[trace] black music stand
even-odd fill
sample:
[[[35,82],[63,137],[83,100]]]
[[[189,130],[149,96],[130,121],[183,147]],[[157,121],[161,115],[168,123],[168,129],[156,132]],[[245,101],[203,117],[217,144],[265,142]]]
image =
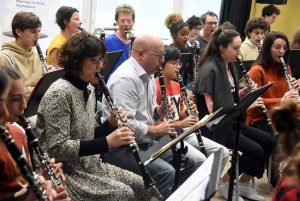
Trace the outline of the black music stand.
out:
[[[208,200],[214,195],[217,190],[219,184],[219,180],[221,173],[221,167],[222,153],[221,148],[215,152],[211,154],[197,170],[166,200],[169,201],[178,201],[203,200]]]
[[[108,52],[107,55],[107,61],[105,67],[101,69],[100,73],[104,78],[106,83],[107,81],[107,79],[113,68],[119,59],[123,52],[123,50],[119,50],[119,51]]]
[[[255,61],[256,60],[243,60],[243,64],[247,72],[249,71]],[[234,62],[234,66],[235,66],[239,76],[239,80],[240,79],[244,76],[243,75],[238,63],[236,62]]]
[[[190,53],[181,53],[180,62],[182,63],[182,67],[180,69],[179,73],[182,74],[182,72],[183,72],[185,68],[187,63],[188,63],[188,61],[190,58],[192,54]]]
[[[232,156],[232,160],[230,160],[231,164],[230,179],[228,194],[228,201],[232,201],[233,190],[234,180],[235,171],[235,167],[237,163],[237,157],[238,151],[237,149],[239,140],[239,136],[240,132],[244,130],[245,117],[246,117],[245,113],[247,108],[272,85],[274,84],[273,82],[271,83],[253,91],[252,91],[234,107],[226,114],[206,124],[206,127],[210,130],[212,130],[216,128],[221,127],[233,121],[234,123],[235,139],[234,143]]]
[[[298,49],[292,49],[290,50],[289,59],[289,64],[291,68],[292,76],[297,79],[299,79],[300,77],[300,50]]]
[[[24,112],[24,116],[27,117],[31,117],[37,114],[39,104],[46,91],[47,91],[51,84],[60,78],[65,74],[65,70],[61,69],[62,70],[58,70],[51,72],[46,73],[40,80],[37,84],[36,83],[35,89],[30,96],[27,103],[27,107]]]

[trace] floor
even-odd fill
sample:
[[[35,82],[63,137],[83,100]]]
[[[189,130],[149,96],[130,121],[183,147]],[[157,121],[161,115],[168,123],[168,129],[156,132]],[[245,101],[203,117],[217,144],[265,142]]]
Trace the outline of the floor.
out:
[[[270,195],[266,193],[267,179],[267,177],[265,173],[262,179],[255,179],[255,185],[257,192],[265,198],[265,201],[271,201],[272,195],[274,189],[271,186],[271,190]],[[217,192],[213,198],[212,197],[211,201],[225,201],[226,199],[224,198]],[[224,169],[224,173],[231,165],[231,162],[230,164],[229,160]],[[244,200],[246,201],[250,200],[245,198]]]

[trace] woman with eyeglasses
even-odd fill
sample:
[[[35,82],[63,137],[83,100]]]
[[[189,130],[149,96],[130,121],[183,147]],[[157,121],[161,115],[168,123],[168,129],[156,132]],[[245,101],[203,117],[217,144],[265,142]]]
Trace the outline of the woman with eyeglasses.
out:
[[[270,31],[266,37],[262,46],[261,52],[257,59],[254,63],[248,74],[251,79],[257,84],[257,87],[260,87],[274,81],[274,84],[261,96],[263,99],[263,103],[269,111],[271,108],[289,100],[296,99],[298,98],[298,91],[291,90],[288,85],[283,69],[280,59],[282,56],[285,61],[288,68],[288,72],[290,75],[290,80],[292,84],[295,88],[299,90],[299,84],[295,78],[292,78],[290,68],[288,65],[289,45],[287,37],[282,33],[278,31]],[[267,123],[262,114],[259,108],[255,108],[247,111],[247,124],[265,131],[267,132],[271,132],[268,127]],[[271,177],[271,184],[275,187],[278,180],[276,172],[277,167],[273,165],[272,169],[272,173],[276,173]],[[274,153],[272,159],[276,161],[276,153]],[[273,164],[278,165],[278,162],[274,162]]]
[[[170,31],[171,36],[173,40],[173,44],[172,42],[171,45],[177,48],[180,52],[181,53],[190,53],[185,47],[188,40],[189,32],[189,25],[183,21],[182,15],[175,13],[168,15],[165,20],[165,24],[166,26]],[[189,66],[193,66],[193,59],[191,56],[186,65],[187,66],[183,66],[184,70],[183,71],[183,76],[182,76],[184,84],[186,84],[187,83],[188,73]]]
[[[63,77],[52,84],[43,97],[39,106],[36,127],[40,144],[47,152],[51,157],[55,157],[57,161],[64,163],[63,170],[67,179],[66,186],[72,200],[78,201],[83,200],[95,201],[102,200],[149,200],[154,196],[159,197],[160,195],[154,186],[145,190],[143,179],[139,176],[133,173],[109,164],[103,163],[93,155],[107,153],[109,148],[116,147],[124,145],[128,146],[134,142],[133,132],[127,127],[116,129],[117,123],[112,114],[101,126],[97,126],[95,115],[96,100],[93,86],[89,83],[96,79],[96,75],[100,70],[105,60],[106,49],[104,43],[98,38],[89,34],[85,31],[75,35],[69,40],[66,43],[59,52],[58,62],[64,69],[66,73]],[[127,118],[124,112],[119,108],[121,118],[127,123]]]
[[[196,97],[197,106],[199,113],[199,118],[201,118],[209,112],[215,111],[222,107],[222,109],[215,118],[219,117],[227,113],[242,99],[250,92],[250,88],[246,87],[240,90],[238,83],[238,74],[234,65],[237,56],[241,55],[240,48],[242,43],[239,33],[233,30],[224,30],[220,28],[214,32],[214,33],[199,62],[199,70],[198,75],[193,92]],[[277,141],[268,133],[249,126],[245,126],[244,130],[240,130],[238,147],[238,151],[243,153],[239,158],[239,171],[240,177],[238,178],[239,182],[239,195],[254,200],[264,200],[264,198],[258,194],[251,182],[252,177],[262,178],[264,171],[264,167],[266,162],[273,151]],[[201,134],[225,146],[229,149],[233,149],[235,137],[235,131],[232,130],[235,122],[231,121],[224,125],[220,126],[211,131],[204,127],[201,128]],[[229,184],[230,178],[236,176],[231,174],[230,168],[222,177],[219,182],[218,192],[227,199],[228,197]],[[262,103],[258,100],[248,108],[259,107]],[[232,199],[235,200],[235,194]],[[239,197],[240,201],[244,199]]]
[[[166,94],[169,100],[171,100],[172,104],[175,108],[175,115],[174,120],[176,120],[175,124],[175,128],[178,135],[182,134],[184,131],[198,122],[198,118],[195,116],[190,116],[182,99],[181,92],[181,88],[179,84],[173,80],[178,79],[178,74],[182,64],[180,61],[180,51],[176,47],[172,46],[165,46],[165,51],[166,55],[164,61],[160,69],[162,75],[164,80],[166,90]],[[200,152],[199,141],[194,133],[184,138],[185,144],[188,148],[188,153],[192,156],[196,163],[202,164],[206,160],[206,156]],[[206,152],[208,156],[220,149],[222,149],[222,158],[221,171],[223,171],[228,159],[229,153],[228,149],[221,145],[205,137],[202,137]],[[159,80],[160,79],[156,78],[156,90],[157,96],[156,101],[158,105],[162,105],[162,98]],[[196,106],[191,100],[190,102],[190,106],[195,114],[199,113],[198,112]],[[163,117],[160,122],[165,121],[165,117]]]
[[[47,64],[49,64],[53,65],[56,69],[60,69],[61,68],[58,64],[57,57],[57,53],[60,48],[71,38],[73,34],[75,34],[79,32],[79,28],[83,22],[80,20],[79,11],[75,8],[67,6],[62,6],[57,10],[56,15],[56,22],[59,27],[60,27],[61,31],[61,33],[60,33],[54,37],[49,46],[47,50]]]
[[[188,24],[189,28],[189,32],[188,39],[190,39],[200,33],[201,27],[200,17],[197,17],[194,15],[192,16],[191,17],[187,19],[186,23]]]

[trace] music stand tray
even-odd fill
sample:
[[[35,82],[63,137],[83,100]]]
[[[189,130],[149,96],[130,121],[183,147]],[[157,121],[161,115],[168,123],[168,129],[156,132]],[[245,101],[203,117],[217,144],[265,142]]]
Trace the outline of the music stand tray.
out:
[[[243,60],[243,64],[247,72],[250,70],[252,66],[255,61],[256,60]],[[234,62],[234,66],[235,66],[239,76],[239,80],[240,79],[244,76],[243,75],[238,63],[236,62]]]
[[[105,67],[100,70],[100,74],[104,77],[105,81],[107,82],[108,75],[110,74],[113,68],[119,59],[123,52],[123,50],[119,50],[119,51],[108,52],[107,54],[107,58],[108,62],[107,60]]]
[[[232,116],[235,116],[240,114],[240,111],[245,110],[262,94],[271,86],[275,83],[273,82],[266,85],[265,85],[260,88],[250,92],[249,94],[240,101],[238,102],[236,106],[231,109],[227,114],[223,115],[222,116],[207,123],[205,125],[209,130],[213,130],[214,128],[218,126],[219,127],[228,123],[228,121],[232,120]]]
[[[43,96],[53,82],[54,82],[60,78],[65,74],[65,70],[61,69],[62,70],[58,70],[51,72],[46,73],[40,80],[36,85],[35,88],[29,98],[27,104],[27,108],[25,109],[24,114],[25,117],[29,117],[33,116],[37,114],[39,104]]]
[[[190,58],[192,54],[190,53],[181,53],[180,62],[182,63],[182,67],[181,67],[179,72],[181,75],[184,70],[188,61]]]
[[[214,195],[217,190],[221,173],[221,163],[222,155],[221,148],[215,152],[211,154],[197,170],[166,200],[169,201],[183,201],[198,200],[208,200]]]

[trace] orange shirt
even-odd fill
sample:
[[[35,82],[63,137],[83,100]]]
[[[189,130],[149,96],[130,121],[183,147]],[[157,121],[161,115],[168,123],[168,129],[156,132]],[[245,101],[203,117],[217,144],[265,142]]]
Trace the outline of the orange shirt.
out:
[[[282,65],[278,62],[273,62],[270,67],[266,69],[259,65],[256,65],[251,68],[248,74],[250,78],[255,83],[257,84],[257,88],[259,88],[271,82],[274,82],[274,84],[262,94],[262,96],[264,103],[267,109],[269,110],[273,107],[280,104],[281,99],[288,90],[289,92],[289,87],[287,83],[286,78],[284,75],[279,75],[282,70]],[[252,125],[258,122],[263,120],[264,118],[260,110],[260,108],[255,108],[251,110],[247,110],[246,115],[247,113],[247,119],[246,124],[248,125]],[[289,66],[288,65],[288,71],[290,75],[291,73]]]
[[[19,181],[24,184],[27,182],[19,175],[21,174],[15,162],[8,151],[4,143],[0,141],[0,199],[7,195],[10,195],[20,190],[21,188],[19,184],[17,182]],[[28,157],[28,152],[27,145],[25,137],[25,135],[21,129],[17,126],[12,124],[7,124],[7,128],[10,134],[14,140],[17,146],[22,152],[22,150],[26,153],[23,153],[27,159],[27,162],[29,162]]]
[[[174,120],[178,121],[179,119],[179,117],[180,111],[184,109],[184,105],[181,98],[181,91],[180,86],[177,82],[171,81],[172,82],[168,85],[165,85],[166,91],[166,92],[169,102],[170,100],[175,107],[175,115]],[[162,103],[161,89],[160,88],[159,80],[156,77],[156,91],[157,97],[156,101],[158,105],[161,105]],[[164,116],[162,119],[162,120],[166,120]]]

